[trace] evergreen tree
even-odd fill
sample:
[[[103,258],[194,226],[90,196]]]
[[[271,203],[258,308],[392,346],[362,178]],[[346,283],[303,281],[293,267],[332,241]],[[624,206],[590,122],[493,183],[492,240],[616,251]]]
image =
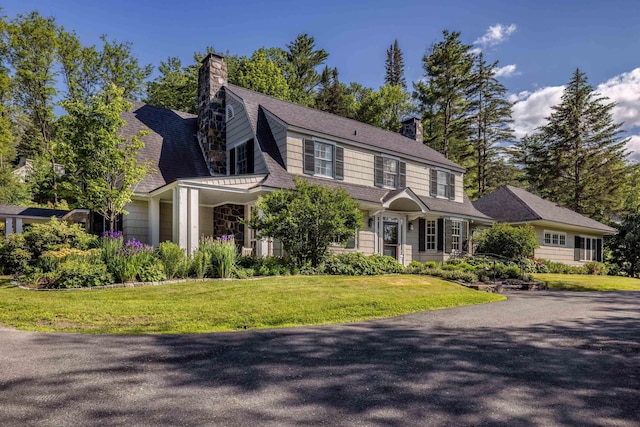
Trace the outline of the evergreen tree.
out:
[[[468,183],[467,187],[473,200],[492,191],[496,188],[489,186],[489,178],[492,169],[499,159],[499,144],[511,142],[514,137],[513,130],[509,127],[513,121],[511,117],[511,103],[505,99],[507,90],[495,77],[496,68],[498,63],[487,64],[481,52],[475,59],[475,64],[472,75],[472,83],[470,89],[471,136],[470,141],[474,148],[474,155],[472,161],[472,167],[465,176]]]
[[[315,39],[305,34],[301,34],[292,42],[286,45],[287,50],[286,55],[288,66],[284,71],[287,82],[291,90],[291,100],[299,104],[311,106],[313,103],[313,95],[316,88],[320,82],[320,76],[316,69],[325,62],[329,54],[323,49],[315,49]]]
[[[331,69],[326,66],[321,74],[320,85],[314,101],[315,103],[314,108],[344,117],[348,117],[350,113],[350,107],[353,98],[349,93],[347,86],[339,81],[338,74],[338,70],[335,68]]]
[[[399,49],[397,38],[387,51],[387,57],[385,63],[385,83],[386,83],[392,86],[401,86],[402,90],[406,89],[406,81],[404,75],[404,67],[403,54],[400,48]]]
[[[471,152],[471,146],[468,141],[471,132],[468,119],[469,109],[467,94],[472,81],[471,76],[473,61],[473,56],[470,52],[470,46],[463,44],[459,38],[461,33],[444,30],[443,34],[444,40],[433,45],[430,50],[423,58],[423,66],[425,73],[425,81],[414,85],[415,95],[419,102],[425,123],[425,142],[433,148],[439,151],[451,160],[464,165]]]
[[[621,194],[628,169],[625,162],[628,154],[625,148],[628,140],[621,137],[621,124],[613,122],[612,113],[615,103],[610,103],[589,85],[585,74],[577,69],[563,92],[561,103],[553,107],[547,124],[539,129],[540,144],[536,167],[540,164],[540,159],[545,159],[550,164],[537,173],[542,176],[545,186],[540,189],[544,196],[551,198],[570,209],[596,219],[610,218],[612,214],[621,210],[624,199]]]

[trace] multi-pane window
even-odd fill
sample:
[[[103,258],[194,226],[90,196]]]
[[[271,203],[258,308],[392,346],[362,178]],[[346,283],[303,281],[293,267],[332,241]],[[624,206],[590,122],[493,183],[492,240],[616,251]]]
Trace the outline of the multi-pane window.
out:
[[[426,237],[425,246],[426,250],[436,250],[436,220],[426,220]]]
[[[398,160],[387,158],[383,158],[383,185],[388,187],[397,188],[398,172]]]
[[[566,234],[564,233],[548,231],[544,231],[544,244],[548,246],[559,246],[563,247],[566,246]]]
[[[236,148],[236,174],[240,175],[248,173],[247,167],[248,163],[247,152],[247,144],[242,144]]]
[[[599,261],[597,251],[597,239],[595,238],[585,237],[580,249],[580,261]]]
[[[333,177],[333,158],[334,160],[333,152],[334,146],[332,145],[316,141],[314,144],[314,157],[315,173],[321,175]]]
[[[451,224],[452,230],[451,234],[452,238],[452,250],[455,251],[460,251],[461,249],[461,221],[452,221]]]
[[[455,176],[453,173],[441,170],[431,169],[430,172],[430,195],[433,197],[447,198],[452,200],[455,199]]]
[[[448,173],[444,171],[437,171],[437,196],[446,197],[448,197],[447,189],[448,185]]]

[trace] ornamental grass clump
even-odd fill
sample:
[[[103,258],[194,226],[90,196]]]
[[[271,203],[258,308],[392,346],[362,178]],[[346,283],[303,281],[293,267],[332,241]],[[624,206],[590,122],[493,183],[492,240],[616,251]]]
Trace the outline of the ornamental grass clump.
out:
[[[232,275],[233,269],[235,265],[237,254],[237,250],[234,237],[233,235],[224,235],[215,239],[207,237],[202,239],[200,248],[210,255],[211,263],[211,272],[215,277],[224,278],[230,278]]]
[[[153,247],[142,243],[134,238],[125,242],[121,247],[117,247],[109,264],[116,279],[123,283],[137,280],[148,281],[163,280],[160,278],[149,278],[148,276],[153,276],[153,269],[161,269],[162,275],[158,274],[158,276],[164,276],[164,269],[154,255]],[[109,250],[113,249],[109,246]]]

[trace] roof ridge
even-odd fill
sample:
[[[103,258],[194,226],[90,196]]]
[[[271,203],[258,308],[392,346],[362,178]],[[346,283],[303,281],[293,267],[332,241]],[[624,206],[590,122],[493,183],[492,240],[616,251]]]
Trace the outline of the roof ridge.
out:
[[[133,105],[134,109],[129,112],[133,113],[137,104],[139,107],[137,108],[144,107],[149,107],[158,109],[167,110],[176,113],[192,116],[188,118],[198,118],[197,114],[195,114],[178,110],[170,108],[155,105],[147,103],[143,101],[138,101],[130,100],[130,101]]]
[[[379,131],[383,131],[387,133],[392,134],[396,136],[402,136],[415,143],[420,144],[419,142],[411,138],[405,136],[398,132],[395,132],[363,122],[357,120],[352,118],[342,116],[317,109],[300,104],[290,101],[283,100],[270,95],[265,94],[246,88],[232,84],[227,85],[239,88],[239,89],[249,91],[257,94],[280,102],[287,103],[293,105],[297,107],[306,109],[329,116],[338,118],[354,122],[374,129]],[[268,109],[267,109],[270,113],[277,117],[279,117]],[[283,122],[287,123],[286,121],[281,119]],[[425,143],[420,145],[426,145]]]
[[[542,219],[542,216],[536,211],[532,208],[513,191],[512,188],[515,188],[520,189],[519,187],[513,187],[509,185],[505,185],[504,187],[509,194],[528,211],[535,216],[538,220]],[[532,195],[534,194],[532,193],[528,193]],[[527,190],[521,189],[525,191]],[[535,196],[538,197],[540,196]]]

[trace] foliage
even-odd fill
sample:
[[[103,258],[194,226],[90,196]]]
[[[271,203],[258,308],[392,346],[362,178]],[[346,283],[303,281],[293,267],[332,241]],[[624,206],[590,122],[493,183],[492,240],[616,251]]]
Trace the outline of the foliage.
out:
[[[495,78],[498,62],[487,64],[481,52],[474,60],[474,66],[472,74],[469,95],[469,104],[471,124],[471,143],[474,151],[469,169],[465,175],[466,187],[470,190],[470,198],[475,199],[497,188],[490,186],[494,163],[499,162],[497,146],[513,141],[514,133],[510,126],[513,122],[511,115],[511,104],[506,98],[507,89]]]
[[[157,251],[158,256],[163,265],[167,278],[172,279],[178,277],[183,277],[187,272],[187,258],[184,250],[175,243],[168,241],[159,244]]]
[[[109,229],[113,230],[115,220],[118,215],[126,212],[124,206],[131,201],[134,185],[143,179],[148,172],[147,168],[137,160],[138,151],[145,145],[141,139],[145,132],[140,132],[129,139],[119,136],[119,131],[125,123],[120,116],[122,112],[130,110],[133,105],[123,97],[123,90],[111,84],[107,89],[92,97],[88,103],[70,100],[63,101],[62,105],[69,114],[61,119],[65,130],[65,143],[63,147],[66,154],[65,164],[67,168],[67,188],[75,195],[82,205],[104,216],[109,222]]]
[[[586,271],[586,274],[595,275],[607,275],[608,273],[607,266],[603,263],[593,261],[587,263],[583,266]]]
[[[621,223],[615,225],[619,232],[607,240],[607,244],[611,250],[612,262],[620,267],[619,268],[631,277],[637,277],[640,273],[640,209],[623,216]]]
[[[475,233],[473,239],[475,244],[477,244],[477,252],[482,253],[493,254],[513,259],[533,256],[534,250],[539,246],[536,237],[534,229],[529,225],[515,226],[505,223],[494,223],[491,228],[485,230],[481,230]]]
[[[387,57],[385,63],[385,83],[394,86],[400,86],[404,91],[406,88],[406,80],[404,76],[404,66],[403,53],[399,47],[397,39],[395,39],[393,44],[386,50]]]
[[[50,221],[44,223],[34,224],[27,230],[23,233],[28,249],[33,255],[34,258],[38,258],[46,251],[55,251],[67,248],[74,248],[84,250],[88,249],[96,243],[96,237],[87,233],[81,224],[71,224],[65,221],[60,221],[53,216]]]
[[[96,248],[85,250],[74,248],[62,248],[62,249],[43,252],[39,259],[38,258],[37,263],[42,270],[46,272],[50,272],[55,271],[62,262],[70,258],[89,258],[93,261],[102,263],[102,259],[101,257],[102,253],[101,249]]]
[[[443,35],[443,40],[433,45],[423,58],[424,80],[414,84],[415,95],[420,104],[425,123],[424,130],[425,140],[427,144],[455,162],[463,164],[470,154],[470,146],[468,142],[470,131],[468,116],[469,110],[467,95],[472,79],[473,56],[470,52],[470,46],[463,44],[460,40],[460,33],[444,30]]]
[[[401,127],[401,120],[413,112],[413,106],[410,101],[408,93],[404,91],[401,86],[394,86],[387,84],[381,87],[376,91],[369,89],[364,89],[356,85],[352,85],[351,90],[362,91],[355,98],[352,108],[352,114],[355,119],[374,126],[379,127],[395,132],[399,132]]]
[[[324,49],[315,49],[315,39],[307,34],[300,34],[290,43],[286,45],[287,49],[285,53],[287,62],[287,66],[283,71],[290,90],[290,101],[304,105],[312,105],[313,94],[320,81],[320,76],[316,69],[326,61],[328,54]]]
[[[142,264],[137,273],[137,279],[141,282],[159,282],[167,280],[163,263],[159,260],[154,258],[150,258],[147,262]]]
[[[365,256],[364,254],[357,252],[352,252],[330,256],[325,262],[323,270],[324,274],[341,275],[362,276],[401,273],[405,270],[393,257],[378,255]]]
[[[211,262],[211,272],[215,277],[224,278],[231,278],[236,259],[237,253],[237,249],[233,235],[224,235],[215,239],[208,237],[206,237],[201,240],[200,245],[201,250],[209,254]]]
[[[13,233],[5,238],[0,247],[0,269],[6,274],[13,274],[24,273],[28,271],[33,258],[33,255],[28,246],[23,234],[17,234]]]
[[[576,70],[564,91],[559,105],[554,106],[545,126],[540,127],[537,134],[523,141],[520,145],[520,161],[525,168],[526,176],[532,189],[541,195],[588,217],[596,219],[609,218],[623,207],[624,198],[622,193],[628,170],[625,163],[628,153],[625,148],[628,140],[621,137],[621,124],[613,121],[612,113],[615,103],[609,103],[607,98],[595,92],[582,71]]]
[[[473,283],[478,282],[478,276],[472,272],[468,272],[460,270],[447,270],[440,268],[424,268],[413,274],[418,274],[431,276],[435,277],[439,277],[446,280],[452,280],[454,281],[459,280],[468,283]]]
[[[319,86],[317,93],[314,100],[314,108],[341,116],[348,117],[352,101],[352,97],[349,93],[347,86],[339,81],[337,68],[331,69],[326,66],[321,75]]]
[[[21,183],[11,169],[10,165],[0,167],[0,204],[17,205],[22,205],[29,204],[31,197],[30,189],[28,185]]]
[[[59,288],[75,288],[100,286],[112,283],[112,276],[107,271],[106,265],[102,262],[98,256],[80,256],[76,255],[66,257],[54,270],[55,281],[51,286]]]
[[[191,282],[160,286],[113,289],[106,289],[99,292],[29,292],[13,287],[0,288],[0,323],[7,326],[30,330],[122,334],[161,333],[194,333],[323,324],[349,322],[400,315],[408,313],[504,300],[503,296],[467,289],[455,284],[424,276],[395,275],[372,277],[320,276],[310,277],[280,277],[249,280],[226,281],[212,286],[210,282]]]
[[[194,274],[196,278],[201,279],[205,277],[209,273],[211,269],[211,256],[210,252],[205,250],[201,246],[193,255],[191,266],[191,270],[192,274]]]
[[[197,114],[197,89],[198,84],[197,67],[197,61],[193,66],[187,67],[183,67],[181,61],[178,57],[168,57],[166,61],[161,61],[158,70],[160,74],[152,81],[147,84],[147,97],[144,101],[150,104],[185,112]]]
[[[279,190],[259,198],[256,204],[256,210],[262,214],[251,217],[248,225],[257,231],[258,238],[271,237],[281,241],[285,250],[295,261],[298,266],[308,263],[315,267],[325,258],[329,247],[333,242],[345,243],[361,227],[362,214],[358,205],[342,188],[331,189],[323,186],[308,184],[305,180],[296,178],[296,190]]]
[[[290,90],[287,81],[283,75],[282,71],[272,60],[268,58],[267,53],[264,49],[259,49],[254,52],[250,58],[241,57],[237,67],[235,78],[231,83],[268,95],[285,100],[290,100]]]

